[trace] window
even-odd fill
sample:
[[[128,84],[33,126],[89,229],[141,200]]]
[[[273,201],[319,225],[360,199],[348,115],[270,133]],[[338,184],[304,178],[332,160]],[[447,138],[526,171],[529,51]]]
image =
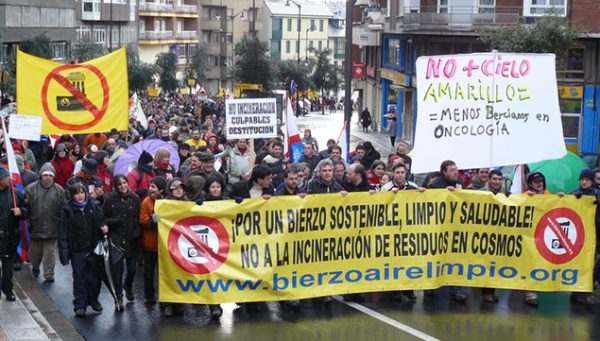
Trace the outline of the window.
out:
[[[439,0],[438,12],[441,13],[448,13],[449,11],[449,0]]]
[[[384,64],[389,64],[393,66],[399,67],[400,65],[400,40],[398,39],[389,39],[387,42],[387,54],[384,58]]]
[[[101,5],[100,0],[84,0],[82,3],[83,9],[82,16],[82,20],[100,20],[101,10]]]
[[[291,43],[290,41],[286,41],[286,47],[285,49],[286,53],[290,53],[291,49]]]
[[[94,28],[93,31],[93,41],[94,43],[104,45],[106,41],[106,32],[105,28],[101,27],[103,28]]]
[[[297,31],[301,31],[301,20],[295,20],[297,21],[297,26],[296,24],[297,28]]]
[[[318,41],[318,50],[321,51],[322,49],[322,41]]]
[[[309,42],[309,49],[313,49],[314,43],[311,39]]]
[[[310,28],[311,30],[315,30],[316,28],[315,24],[315,20],[313,19],[311,19],[311,23]]]
[[[523,11],[524,16],[542,16],[548,14],[552,14],[562,16],[566,16],[567,11],[567,7],[566,0],[524,0]]]
[[[296,41],[296,48],[295,52],[298,53],[300,50],[300,41]]]
[[[290,31],[292,31],[292,19],[287,19],[287,29],[288,33]]]
[[[322,18],[319,23],[319,31],[322,32],[324,31],[324,21]]]
[[[67,46],[66,42],[60,42],[56,43],[52,43],[51,45],[52,51],[52,59],[55,60],[65,60],[67,55]]]
[[[495,13],[495,0],[478,0],[478,13]]]

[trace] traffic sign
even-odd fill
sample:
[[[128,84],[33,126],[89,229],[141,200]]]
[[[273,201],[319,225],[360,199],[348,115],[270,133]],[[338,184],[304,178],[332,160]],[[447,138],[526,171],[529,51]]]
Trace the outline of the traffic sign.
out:
[[[535,240],[536,246],[541,255],[548,261],[554,264],[563,264],[568,262],[575,258],[581,251],[583,247],[585,238],[584,226],[580,216],[573,210],[566,208],[557,208],[549,211],[541,218],[537,225],[535,233]]]
[[[107,80],[103,73],[95,66],[88,64],[74,65],[68,64],[59,66],[50,71],[43,83],[41,96],[44,113],[53,125],[61,129],[76,131],[83,130],[94,126],[101,121],[106,113],[110,100],[110,92]],[[90,80],[86,81],[82,71],[90,71],[93,76],[97,77],[102,91],[102,102],[100,108],[88,98],[85,92],[85,82],[90,83]],[[74,112],[81,112],[86,110],[94,119],[81,124],[76,124],[65,122],[62,118]],[[60,86],[68,92],[70,96],[59,96],[55,93],[49,93],[49,87],[53,82],[57,82]],[[57,102],[55,110],[51,109],[49,103],[54,100]],[[71,71],[66,78],[60,73],[65,71]],[[74,79],[67,79],[73,75]],[[58,112],[63,110],[63,114]],[[49,95],[53,97],[49,99]]]
[[[227,258],[230,246],[229,236],[224,226],[216,219],[208,217],[198,216],[193,216],[182,219],[175,223],[169,233],[167,243],[170,256],[179,267],[188,272],[194,274],[206,274],[217,270]]]

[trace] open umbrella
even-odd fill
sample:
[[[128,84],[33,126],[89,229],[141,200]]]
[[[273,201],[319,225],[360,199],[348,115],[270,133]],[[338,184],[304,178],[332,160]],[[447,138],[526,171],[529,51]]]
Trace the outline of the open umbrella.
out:
[[[109,290],[116,304],[117,304],[117,298],[114,279],[112,273],[113,266],[123,258],[124,254],[123,250],[114,245],[105,234],[103,238],[98,242],[95,248],[91,253],[87,255],[87,260],[99,275]]]
[[[530,172],[540,171],[546,178],[547,189],[552,193],[561,192],[567,193],[579,186],[579,175],[582,170],[589,168],[589,167],[585,161],[575,154],[571,152],[567,152],[565,156],[559,159],[547,160],[528,164]]]
[[[130,146],[119,157],[115,165],[113,174],[121,174],[126,175],[137,166],[137,162],[139,157],[144,150],[154,156],[156,152],[159,148],[166,148],[171,153],[170,161],[172,166],[178,171],[179,165],[179,156],[177,151],[170,143],[156,139],[151,139],[147,140],[144,140]]]

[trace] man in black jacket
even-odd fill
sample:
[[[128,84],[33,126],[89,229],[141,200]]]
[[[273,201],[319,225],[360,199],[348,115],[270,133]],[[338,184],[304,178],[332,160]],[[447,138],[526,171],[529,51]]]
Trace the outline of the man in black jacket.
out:
[[[275,191],[272,182],[272,174],[270,169],[266,166],[258,165],[253,168],[251,176],[249,180],[240,181],[232,186],[232,190],[229,195],[232,199],[254,198],[261,197],[267,199],[274,195]]]
[[[1,285],[1,289],[8,301],[15,301],[15,296],[13,292],[13,285],[12,281],[13,275],[13,261],[21,236],[19,229],[19,219],[26,219],[29,211],[26,205],[24,195],[17,191],[15,193],[17,203],[15,206],[10,186],[10,173],[4,168],[0,166],[0,261],[2,262]]]
[[[373,189],[371,185],[367,182],[366,177],[366,171],[364,167],[360,164],[354,163],[349,166],[347,172],[345,181],[342,182],[342,185],[347,192],[367,192]]]

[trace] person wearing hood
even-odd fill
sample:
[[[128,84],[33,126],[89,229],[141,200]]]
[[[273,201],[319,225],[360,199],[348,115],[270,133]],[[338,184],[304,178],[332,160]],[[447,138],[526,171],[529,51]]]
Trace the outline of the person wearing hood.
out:
[[[102,183],[102,187],[105,193],[109,193],[113,188],[113,177],[108,167],[110,160],[107,151],[101,150],[95,154],[94,158],[98,164],[96,178]]]
[[[98,243],[109,230],[106,224],[102,210],[95,200],[91,200],[87,188],[81,183],[74,183],[68,188],[69,194],[69,203],[63,206],[60,217],[58,242],[59,248],[59,257],[62,265],[72,264],[74,307],[76,317],[81,318],[85,317],[87,307],[91,306],[94,311],[100,312],[104,309],[98,300],[101,284],[100,274],[93,268],[87,257],[94,249]]]
[[[73,161],[69,158],[67,149],[65,143],[60,143],[62,144],[58,144],[55,150],[55,155],[52,161],[52,165],[56,171],[56,175],[55,180],[60,186],[64,188],[72,175],[74,170],[74,165]]]
[[[40,273],[40,265],[43,265],[44,275],[45,280],[50,283],[54,282],[55,256],[57,248],[57,242],[59,230],[59,220],[61,209],[66,202],[65,190],[54,181],[56,173],[51,163],[45,163],[40,170],[40,179],[31,184],[25,188],[25,195],[26,201],[31,209],[29,220],[29,230],[30,236],[29,257],[32,267],[32,275],[37,278]]]
[[[125,290],[125,296],[130,301],[134,301],[133,286],[134,279],[136,272],[137,258],[140,254],[139,244],[142,231],[139,223],[140,203],[139,199],[136,194],[130,190],[127,179],[123,174],[117,174],[114,179],[114,189],[108,195],[103,204],[103,209],[110,232],[109,234],[114,244],[124,251],[124,257],[113,267],[113,277],[115,284],[115,290],[117,298],[117,303],[116,310],[120,312],[124,310],[123,299],[123,287]],[[127,275],[123,283],[123,277],[124,267],[126,267]]]
[[[127,176],[129,186],[130,190],[137,194],[141,201],[143,202],[146,197],[147,197],[149,188],[152,180],[156,175],[153,169],[153,158],[151,154],[144,150],[140,155],[138,159],[136,168],[130,172]]]
[[[584,195],[594,197],[596,201],[600,200],[600,190],[594,187],[595,173],[593,169],[585,169],[580,172],[579,179],[579,187],[569,193],[577,196],[578,198]],[[595,205],[595,219],[596,241],[594,276],[594,283],[598,278],[598,260],[599,256],[598,251],[600,239],[600,211]],[[573,292],[571,295],[571,300],[576,303],[591,306],[595,305],[597,301],[594,293],[578,292]]]
[[[223,148],[219,143],[219,139],[217,135],[213,133],[209,133],[206,137],[207,145],[206,145],[208,150],[214,155],[216,155],[223,152]]]
[[[13,262],[21,236],[19,228],[19,219],[27,219],[29,212],[29,208],[26,202],[24,195],[17,191],[14,192],[14,198],[12,192],[11,188],[10,172],[3,167],[0,167],[0,257],[1,267],[0,278],[1,288],[8,301],[15,301],[15,296],[13,292],[13,284],[12,280],[14,271],[14,266]]]

